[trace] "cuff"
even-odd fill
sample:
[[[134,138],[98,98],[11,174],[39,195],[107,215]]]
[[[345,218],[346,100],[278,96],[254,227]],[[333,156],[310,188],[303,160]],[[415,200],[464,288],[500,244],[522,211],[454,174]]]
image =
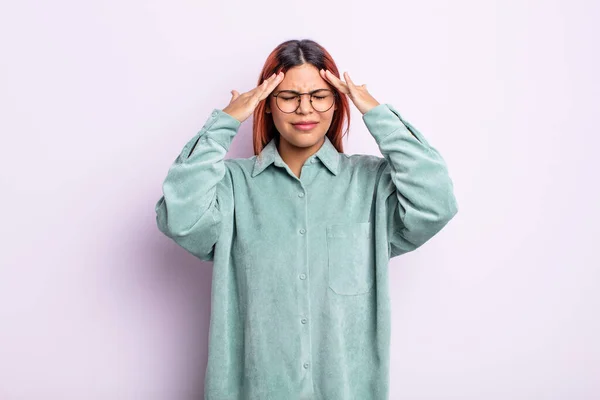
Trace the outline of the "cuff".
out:
[[[389,103],[380,104],[370,110],[362,116],[363,121],[377,142],[378,144],[386,137],[394,132],[402,132],[410,137],[419,141],[424,145],[429,146],[429,144],[422,134],[409,123],[403,120],[399,112]]]
[[[200,130],[200,136],[202,137],[206,136],[217,142],[227,150],[228,150],[235,135],[241,125],[241,122],[227,113],[219,109],[215,108],[208,119]]]

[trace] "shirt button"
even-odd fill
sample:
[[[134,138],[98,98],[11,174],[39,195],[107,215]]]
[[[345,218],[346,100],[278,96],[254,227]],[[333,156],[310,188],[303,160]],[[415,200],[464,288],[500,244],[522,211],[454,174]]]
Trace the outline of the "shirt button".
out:
[[[306,361],[303,365],[304,368],[307,369],[308,369],[309,365],[308,361],[307,363]]]
[[[306,324],[307,323],[307,319],[306,318],[302,318],[301,321],[302,324]]]
[[[300,192],[302,193],[298,193],[298,197],[304,197],[304,193]]]
[[[307,231],[303,228],[302,229],[301,228],[299,232],[302,234],[303,234]]]
[[[316,161],[315,157],[314,159],[313,157],[310,162],[313,163],[317,162]]]
[[[216,117],[218,113],[217,111],[213,111],[212,113],[212,117]]]
[[[300,275],[300,279],[302,280],[306,279],[306,275],[303,273],[301,274]]]

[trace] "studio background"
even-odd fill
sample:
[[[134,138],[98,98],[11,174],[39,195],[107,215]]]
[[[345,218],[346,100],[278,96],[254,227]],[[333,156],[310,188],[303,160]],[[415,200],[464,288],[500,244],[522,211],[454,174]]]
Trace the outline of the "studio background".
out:
[[[448,165],[459,207],[458,215],[436,236],[416,251],[390,261],[393,320],[390,400],[590,400],[600,398],[600,258],[598,251],[600,204],[597,118],[600,100],[598,36],[599,2],[590,1],[342,1],[334,2],[79,1],[63,0],[48,2],[26,0],[0,4],[0,177],[1,181],[0,322],[0,399],[141,399],[182,400],[202,398],[210,313],[212,265],[195,258],[157,231],[154,208],[168,169],[187,141],[201,128],[213,109],[227,106],[232,88],[244,93],[255,86],[264,60],[275,46],[288,39],[314,39],[328,49],[338,64],[358,84],[365,83],[378,102],[391,104],[439,150]],[[380,154],[357,109],[352,105],[351,132],[344,142],[346,153]],[[251,118],[243,123],[227,157],[251,157]]]

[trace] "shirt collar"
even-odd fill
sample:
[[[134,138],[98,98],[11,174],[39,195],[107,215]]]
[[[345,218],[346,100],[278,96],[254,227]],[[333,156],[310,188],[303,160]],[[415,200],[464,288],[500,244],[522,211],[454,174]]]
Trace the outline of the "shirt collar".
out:
[[[275,138],[272,138],[266,146],[262,150],[255,160],[252,175],[254,177],[263,171],[272,163],[278,166],[283,166],[284,162],[277,149]],[[329,170],[336,176],[338,172],[339,160],[340,154],[327,136],[325,136],[325,140],[323,144],[319,149],[312,157],[318,157]]]

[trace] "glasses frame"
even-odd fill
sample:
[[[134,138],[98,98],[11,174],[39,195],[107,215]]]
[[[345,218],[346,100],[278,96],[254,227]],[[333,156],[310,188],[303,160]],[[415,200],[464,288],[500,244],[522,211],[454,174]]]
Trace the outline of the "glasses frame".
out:
[[[311,106],[316,112],[323,113],[328,111],[335,105],[338,96],[337,92],[330,89],[322,88],[309,92],[301,93],[296,91],[290,90],[282,90],[277,93],[270,95],[275,98],[275,102],[279,110],[284,113],[288,114],[295,113],[301,105],[302,95],[308,94],[311,96],[310,101]],[[314,93],[324,90],[331,92],[334,96],[334,100],[331,106],[326,110],[320,111],[315,108],[312,103],[313,102],[312,97]],[[298,96],[298,105],[294,111],[288,112],[281,110],[280,106],[278,105],[277,98],[281,93],[292,93]]]

